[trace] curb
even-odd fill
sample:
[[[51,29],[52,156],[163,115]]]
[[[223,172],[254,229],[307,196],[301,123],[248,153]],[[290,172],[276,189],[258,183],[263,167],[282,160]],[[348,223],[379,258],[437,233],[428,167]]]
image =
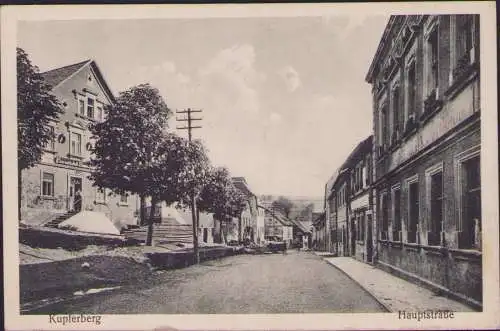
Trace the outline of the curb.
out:
[[[362,285],[355,279],[349,274],[344,270],[337,266],[329,262],[324,258],[321,258],[324,262],[340,271],[350,279],[353,281],[366,292],[378,302],[386,311],[390,313],[394,313],[395,311],[385,303],[381,300],[371,291]]]

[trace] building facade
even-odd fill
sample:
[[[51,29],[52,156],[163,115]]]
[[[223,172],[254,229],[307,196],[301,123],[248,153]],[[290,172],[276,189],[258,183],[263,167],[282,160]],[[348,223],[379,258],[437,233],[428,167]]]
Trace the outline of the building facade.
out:
[[[374,193],[377,244],[377,263],[385,269],[478,306],[482,303],[481,224],[480,133],[479,15],[417,15],[413,16],[391,16],[365,80],[372,85],[374,139],[373,143]]]
[[[238,227],[239,231],[238,240],[256,243],[259,243],[264,240],[264,225],[262,211],[259,215],[257,195],[253,193],[244,177],[233,177],[232,180],[235,187],[246,196],[245,206],[239,219],[239,223]]]
[[[51,128],[55,137],[45,148],[41,161],[35,167],[21,171],[21,222],[42,224],[51,220],[55,216],[74,210],[91,210],[105,213],[118,226],[137,223],[138,197],[131,195],[115,196],[104,190],[97,189],[88,178],[90,171],[89,162],[93,143],[89,126],[92,123],[105,120],[106,110],[114,101],[114,97],[96,63],[91,60],[48,71],[42,74],[47,84],[52,87],[52,92],[59,100],[63,106],[63,111],[58,120],[52,123]],[[81,192],[81,205],[75,206],[79,199],[75,199],[76,192]]]

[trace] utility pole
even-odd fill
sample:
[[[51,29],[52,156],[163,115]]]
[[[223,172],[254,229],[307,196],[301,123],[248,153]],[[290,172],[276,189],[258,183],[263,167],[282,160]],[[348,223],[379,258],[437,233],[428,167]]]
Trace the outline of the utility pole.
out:
[[[196,201],[195,192],[191,192],[191,206],[192,220],[193,240],[194,262],[195,264],[199,264],[198,232],[198,222]],[[194,129],[201,128],[201,126],[193,126],[193,121],[199,121],[203,118],[193,118],[191,113],[201,113],[203,110],[194,110],[189,108],[186,110],[181,110],[183,111],[176,110],[176,114],[187,114],[187,118],[176,118],[177,121],[182,122],[187,122],[187,126],[177,127],[178,130],[188,130],[188,137],[190,144],[192,140],[192,130]]]

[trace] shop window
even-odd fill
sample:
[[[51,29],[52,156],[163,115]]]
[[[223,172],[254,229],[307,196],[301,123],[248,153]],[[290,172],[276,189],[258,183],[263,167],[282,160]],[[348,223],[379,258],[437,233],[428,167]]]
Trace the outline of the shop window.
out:
[[[443,220],[443,172],[438,172],[431,175],[430,178],[430,220],[428,236],[428,244],[435,246],[441,245],[441,236]]]
[[[409,243],[417,243],[418,232],[419,226],[419,190],[418,181],[409,183],[408,188],[408,234],[407,239]]]
[[[42,196],[53,197],[54,195],[54,174],[50,173],[43,172],[42,175]]]
[[[481,247],[481,189],[480,166],[480,158],[479,155],[463,162],[461,166],[461,184],[462,188],[461,207],[461,219],[459,239],[459,248],[469,249],[471,248],[480,249]]]

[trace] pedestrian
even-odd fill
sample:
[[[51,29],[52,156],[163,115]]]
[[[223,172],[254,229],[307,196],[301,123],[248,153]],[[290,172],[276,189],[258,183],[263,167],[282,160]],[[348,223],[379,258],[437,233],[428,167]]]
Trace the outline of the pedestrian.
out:
[[[81,211],[82,205],[82,198],[80,190],[76,190],[74,198],[74,209],[77,213]]]

